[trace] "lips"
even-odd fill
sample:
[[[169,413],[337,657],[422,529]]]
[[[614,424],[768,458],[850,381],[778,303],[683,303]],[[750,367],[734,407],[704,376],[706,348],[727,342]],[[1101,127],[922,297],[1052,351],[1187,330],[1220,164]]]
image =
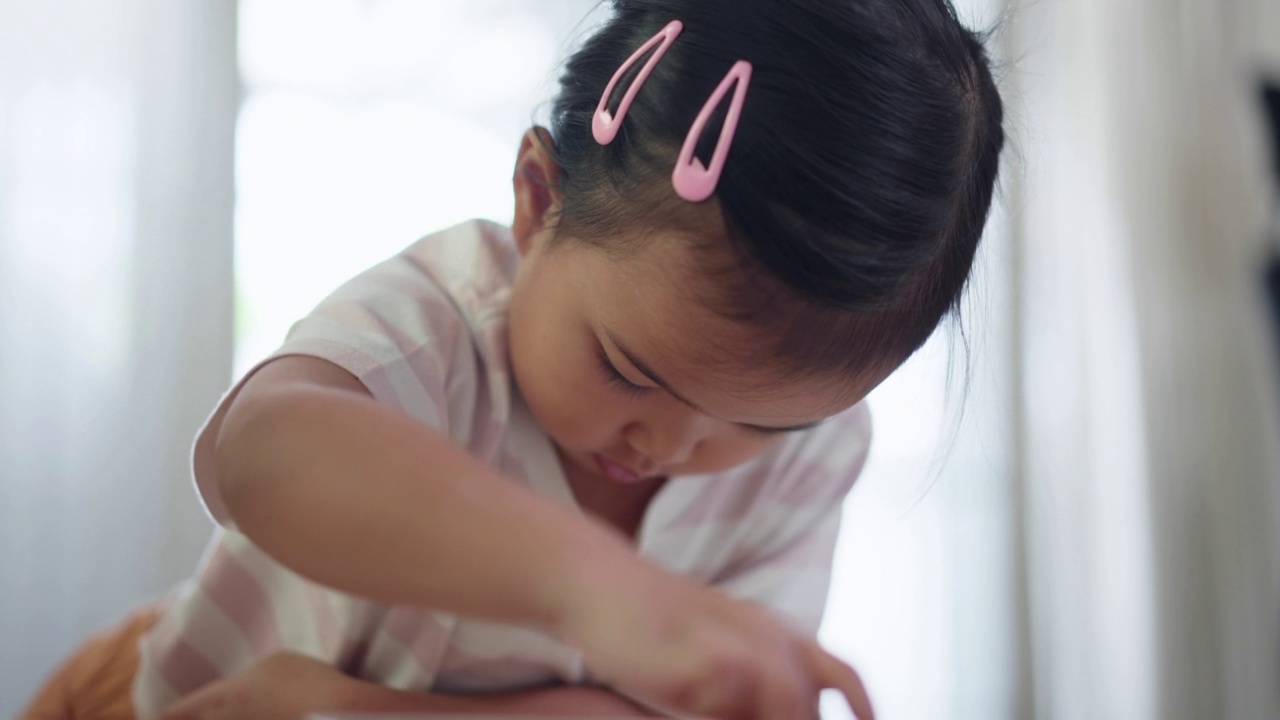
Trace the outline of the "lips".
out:
[[[641,475],[624,466],[617,463],[601,455],[597,454],[593,456],[604,475],[617,482],[627,484],[636,483],[643,479]]]

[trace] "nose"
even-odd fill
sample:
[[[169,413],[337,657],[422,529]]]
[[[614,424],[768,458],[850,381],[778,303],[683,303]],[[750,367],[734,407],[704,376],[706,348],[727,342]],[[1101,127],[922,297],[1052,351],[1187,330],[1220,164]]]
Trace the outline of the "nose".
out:
[[[631,448],[660,468],[677,466],[690,460],[708,433],[710,419],[690,408],[682,407],[675,411],[656,414],[634,422],[624,430],[624,436]]]

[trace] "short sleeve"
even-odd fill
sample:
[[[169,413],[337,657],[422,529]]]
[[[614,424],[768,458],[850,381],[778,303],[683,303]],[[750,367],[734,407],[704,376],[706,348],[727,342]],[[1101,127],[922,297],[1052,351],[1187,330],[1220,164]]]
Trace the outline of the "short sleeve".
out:
[[[477,384],[482,378],[465,317],[434,277],[406,252],[361,274],[342,286],[292,327],[283,346],[244,375],[221,400],[197,436],[193,452],[193,473],[200,497],[216,523],[232,526],[218,487],[214,446],[216,429],[244,383],[269,361],[288,355],[306,355],[326,360],[353,374],[378,401],[396,408],[465,445],[477,411],[474,401]]]
[[[733,596],[765,605],[792,622],[796,628],[815,637],[821,623],[829,588],[835,547],[840,530],[844,500],[864,466],[871,439],[870,414],[863,402],[820,427],[816,433],[781,454],[773,470],[777,476],[754,503],[751,524],[735,557],[713,581],[716,587]]]

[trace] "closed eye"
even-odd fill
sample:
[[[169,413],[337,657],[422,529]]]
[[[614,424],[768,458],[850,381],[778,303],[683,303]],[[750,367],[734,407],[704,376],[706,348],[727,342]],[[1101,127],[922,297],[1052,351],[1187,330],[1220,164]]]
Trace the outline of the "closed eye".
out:
[[[765,435],[778,435],[801,432],[814,428],[822,422],[820,421],[802,425],[787,427],[770,427],[747,424],[741,424],[742,427],[752,432]]]
[[[636,397],[644,394],[653,388],[641,386],[631,382],[624,377],[611,362],[604,350],[600,348],[597,353],[597,357],[600,369],[607,383],[632,397]]]

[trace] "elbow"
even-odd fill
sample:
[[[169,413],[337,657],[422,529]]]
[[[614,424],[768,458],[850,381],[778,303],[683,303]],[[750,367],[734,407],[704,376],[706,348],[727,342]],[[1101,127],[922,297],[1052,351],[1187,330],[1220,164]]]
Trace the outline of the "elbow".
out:
[[[252,397],[241,397],[234,400],[216,435],[214,446],[216,488],[228,513],[237,526],[244,527],[255,511],[261,512],[263,502],[272,491],[270,487],[271,478],[278,476],[270,466],[273,454],[267,449],[280,444],[277,437],[287,421],[289,399],[259,395]]]

